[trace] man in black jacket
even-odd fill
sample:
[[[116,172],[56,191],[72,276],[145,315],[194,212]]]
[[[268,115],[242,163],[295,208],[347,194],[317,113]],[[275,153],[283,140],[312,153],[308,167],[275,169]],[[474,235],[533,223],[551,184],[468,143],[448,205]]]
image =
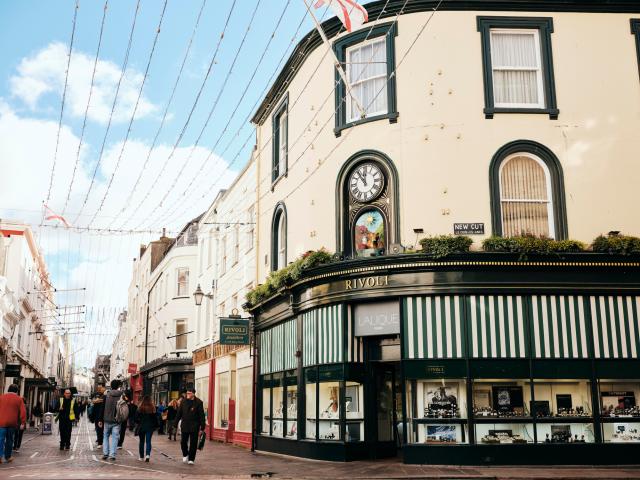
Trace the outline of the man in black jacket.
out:
[[[94,423],[96,434],[96,449],[102,450],[104,430],[104,394],[105,388],[100,384],[97,388],[97,392],[92,402],[92,406],[90,420]]]
[[[183,457],[183,462],[193,466],[195,460],[197,449],[199,433],[205,430],[206,422],[203,405],[203,402],[195,396],[195,387],[189,386],[186,391],[186,396],[179,405],[175,421],[176,426],[181,420],[181,446]]]

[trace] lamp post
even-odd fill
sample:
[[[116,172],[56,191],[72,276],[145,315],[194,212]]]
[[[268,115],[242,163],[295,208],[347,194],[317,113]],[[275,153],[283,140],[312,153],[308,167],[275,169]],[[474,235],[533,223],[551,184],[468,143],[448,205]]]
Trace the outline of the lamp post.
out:
[[[213,291],[215,290],[215,280],[212,280],[211,292],[205,294],[201,288],[200,284],[198,284],[196,290],[193,294],[196,306],[201,306],[202,302],[202,301],[205,296],[210,299],[213,299],[214,295]]]

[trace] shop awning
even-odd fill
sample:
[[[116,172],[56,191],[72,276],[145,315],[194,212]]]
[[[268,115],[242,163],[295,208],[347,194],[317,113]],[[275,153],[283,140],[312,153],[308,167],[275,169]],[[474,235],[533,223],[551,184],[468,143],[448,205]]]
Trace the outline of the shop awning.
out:
[[[319,308],[308,312],[303,315],[303,362],[304,366],[319,364],[335,363],[344,361],[344,344],[343,346],[344,324],[343,318],[344,306],[341,304]]]
[[[264,374],[286,370],[295,369],[297,365],[296,353],[297,329],[297,320],[293,319],[278,325],[262,332],[260,338],[261,357],[260,368],[260,373]]]
[[[585,315],[584,300],[583,296],[559,295],[538,295],[531,296],[531,303],[534,358],[588,358],[588,322]]]
[[[637,358],[640,351],[640,296],[590,296],[589,301],[592,321],[594,356],[598,358]]]

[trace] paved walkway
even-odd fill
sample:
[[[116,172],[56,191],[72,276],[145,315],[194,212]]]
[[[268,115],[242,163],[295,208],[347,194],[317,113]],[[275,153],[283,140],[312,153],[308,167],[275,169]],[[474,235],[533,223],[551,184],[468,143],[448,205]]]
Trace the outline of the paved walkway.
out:
[[[163,479],[234,479],[257,478],[292,479],[445,479],[537,479],[569,480],[586,478],[597,479],[640,479],[640,467],[601,468],[567,467],[480,467],[424,466],[405,465],[394,460],[339,463],[316,461],[263,453],[252,453],[242,448],[209,441],[203,451],[199,452],[194,467],[182,463],[179,442],[170,441],[164,436],[154,435],[153,440],[154,447],[150,463],[137,461],[137,439],[127,432],[123,449],[118,451],[118,457],[115,463],[103,461],[101,452],[95,449],[95,431],[84,418],[81,422],[73,431],[71,451],[59,451],[57,435],[47,436],[25,433],[21,451],[15,455],[15,462],[0,465],[0,479],[18,478],[52,479]]]

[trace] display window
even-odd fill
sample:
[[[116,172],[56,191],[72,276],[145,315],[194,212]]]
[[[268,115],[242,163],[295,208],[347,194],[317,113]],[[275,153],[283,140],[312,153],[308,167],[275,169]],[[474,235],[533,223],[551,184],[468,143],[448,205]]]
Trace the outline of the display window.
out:
[[[340,406],[342,402],[340,396],[340,382],[335,381],[333,382],[319,382],[318,387],[319,410],[318,427],[318,438],[321,440],[340,440]]]
[[[231,390],[230,372],[225,372],[216,375],[217,394],[216,397],[216,420],[215,424],[216,428],[228,428],[230,394]]]
[[[364,416],[363,393],[363,385],[360,383],[347,381],[345,385],[344,406],[346,427],[345,428],[345,441],[350,442],[357,442],[364,441]]]
[[[430,379],[426,380],[411,380],[407,382],[408,443],[447,444],[452,445],[468,443],[468,434],[466,422],[467,414],[466,396],[467,397],[466,383],[465,379]]]
[[[599,380],[599,392],[602,428],[602,437],[604,442],[617,443],[640,443],[640,408],[638,404],[640,400],[640,380]]]
[[[516,379],[512,380],[482,380],[473,382],[473,405],[472,409],[475,425],[475,436],[477,444],[517,444],[532,443],[534,439],[534,430],[529,408],[531,401],[531,386],[529,380]]]
[[[282,386],[272,387],[271,399],[272,403],[272,429],[271,436],[285,436],[284,425],[284,414],[283,395],[284,389]]]
[[[291,370],[285,377],[285,390],[286,394],[285,399],[285,409],[284,413],[286,417],[286,429],[283,436],[296,439],[298,438],[297,427],[297,404],[298,392],[296,372]]]
[[[262,434],[267,435],[271,435],[271,375],[265,375],[262,380],[262,425],[261,430]]]
[[[236,430],[242,432],[251,432],[252,422],[252,404],[253,372],[251,366],[237,370],[237,381],[238,385],[237,389],[236,416]]]
[[[310,439],[316,439],[317,429],[317,385],[318,387],[317,378],[317,373],[315,368],[305,369],[305,410],[306,414],[305,431],[305,438]]]

